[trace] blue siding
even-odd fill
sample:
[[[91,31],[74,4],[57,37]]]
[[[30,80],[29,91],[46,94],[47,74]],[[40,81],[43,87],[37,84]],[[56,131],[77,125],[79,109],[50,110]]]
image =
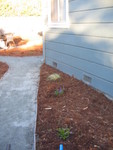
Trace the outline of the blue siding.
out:
[[[94,10],[80,11],[71,12],[70,15],[71,24],[72,23],[97,23],[99,22],[104,23],[106,22],[113,23],[113,19],[112,15],[113,11],[113,7],[109,8],[101,9]]]
[[[46,59],[46,63],[51,66],[53,66],[53,63],[51,62],[55,61],[57,62],[58,66],[58,69],[64,72],[65,73],[69,73],[67,74],[72,75],[76,78],[80,80],[84,80],[83,79],[84,72],[76,68],[74,68],[70,66],[56,61],[56,60],[52,59],[51,59],[47,57]],[[89,76],[93,79],[91,85],[92,86],[95,88],[100,90],[109,96],[112,97],[113,91],[113,84],[97,77],[90,74],[84,73]]]
[[[96,9],[96,10],[101,8],[102,9],[106,8],[107,6],[108,8],[113,6],[113,1],[111,0],[106,1],[108,0],[93,0],[95,1],[87,0],[70,0],[69,10],[70,12],[77,11],[81,11],[92,10]]]
[[[97,0],[93,1],[89,0],[70,0],[69,3],[69,9],[70,27],[66,29],[60,29],[54,28],[48,29],[47,33],[46,31],[45,42],[46,57],[45,59],[46,63],[54,67],[54,62],[58,63],[57,64],[57,68],[62,71],[70,75],[74,75],[77,79],[82,80],[85,82],[84,77],[85,75],[91,78],[91,82],[87,83],[88,84],[101,91],[113,98],[113,0],[104,0],[106,1],[101,0]]]
[[[65,44],[61,43],[63,44],[59,43],[49,42],[47,40],[46,45],[46,49],[50,49],[49,50],[64,54],[74,57],[79,58],[77,59],[82,59],[87,61],[88,60],[89,62],[98,64],[104,66],[109,67],[113,69],[113,62],[110,60],[113,60],[113,54],[104,52],[101,52],[85,48],[77,47],[75,50],[75,46]],[[102,59],[105,58],[107,59]],[[65,52],[64,50],[65,48]]]
[[[101,24],[102,23],[98,24],[100,23],[96,24],[98,23],[92,24],[94,23],[90,24],[92,23],[88,24],[86,23],[84,24],[70,24],[70,28],[67,28],[67,30],[63,29],[59,29],[55,30],[57,29],[52,29],[47,32],[50,33],[55,33],[59,34],[58,33],[66,34],[70,34],[74,35],[72,34],[76,35],[74,34],[81,36],[87,36],[98,37],[105,38],[109,38],[113,39],[113,32],[111,32],[113,28],[113,24],[112,23],[106,24],[103,23]]]
[[[73,34],[74,35],[70,34],[62,34],[59,36],[60,33],[56,34],[57,33],[48,33],[46,36],[46,40],[49,41],[57,42],[62,43],[68,44],[70,45],[79,46],[90,49],[94,50],[107,52],[112,53],[113,53],[113,39],[105,38],[107,39],[101,38],[100,38],[89,36],[80,36]]]
[[[59,62],[64,63],[64,64],[69,65],[73,67],[75,67],[87,73],[89,73],[101,78],[113,83],[113,69],[103,66],[99,65],[95,63],[90,62],[86,60],[76,58],[76,57],[71,56],[60,53],[50,50],[47,49],[47,54],[45,55],[49,58],[52,58],[53,60],[56,59],[58,63]]]

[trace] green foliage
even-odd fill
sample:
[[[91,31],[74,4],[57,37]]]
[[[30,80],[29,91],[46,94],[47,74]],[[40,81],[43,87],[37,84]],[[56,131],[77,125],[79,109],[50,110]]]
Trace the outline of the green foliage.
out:
[[[54,93],[56,97],[57,96],[59,95],[59,91],[57,90],[56,89]]]
[[[17,0],[0,0],[0,16],[40,16],[41,14],[41,0],[28,0],[30,1],[24,0],[21,1]]]
[[[68,128],[58,128],[57,131],[58,131],[58,135],[61,139],[65,140],[69,137],[70,133],[70,129]]]
[[[56,97],[57,96],[60,96],[64,94],[64,86],[62,89],[60,86],[60,89],[56,89],[54,93]]]

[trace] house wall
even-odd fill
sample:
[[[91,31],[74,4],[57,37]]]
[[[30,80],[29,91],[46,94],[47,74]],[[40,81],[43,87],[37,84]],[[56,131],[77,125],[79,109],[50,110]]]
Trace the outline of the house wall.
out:
[[[57,68],[62,71],[70,75],[72,75],[78,79],[83,81],[113,98],[113,0],[93,0],[95,1],[87,0],[69,0],[69,13],[70,25],[68,29],[60,28],[52,28],[47,30],[45,37],[45,62],[50,65]]]

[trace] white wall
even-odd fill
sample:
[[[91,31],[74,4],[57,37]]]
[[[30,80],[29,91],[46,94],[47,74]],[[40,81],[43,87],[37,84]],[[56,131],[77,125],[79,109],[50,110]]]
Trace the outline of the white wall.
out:
[[[43,22],[41,17],[0,17],[0,29],[2,29],[6,32],[4,33],[8,33],[11,32],[24,37],[30,37],[32,33],[33,33],[37,34],[38,32],[43,30]]]

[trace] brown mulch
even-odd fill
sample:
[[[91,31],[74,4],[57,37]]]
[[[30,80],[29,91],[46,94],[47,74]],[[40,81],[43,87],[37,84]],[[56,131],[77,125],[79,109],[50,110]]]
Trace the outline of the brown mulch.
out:
[[[6,63],[0,62],[0,80],[6,72],[7,72],[9,67],[8,66]]]
[[[19,55],[19,57],[28,56],[38,56],[42,55],[43,51],[43,47],[42,42],[31,46],[26,46],[26,47],[24,46],[30,42],[28,39],[23,39],[19,36],[15,36],[13,39],[16,45],[16,47],[14,47],[4,50],[5,49],[0,49],[0,56],[14,56],[18,57]],[[14,44],[10,43],[9,46],[15,46]]]
[[[103,94],[98,92],[89,86],[78,80],[63,73],[44,64],[41,68],[40,79],[39,89],[38,94],[38,105],[37,128],[37,150],[59,150],[59,144],[63,142],[64,150],[113,150],[113,101],[108,100]],[[67,127],[71,129],[71,133],[68,139],[64,141],[58,137],[57,132],[57,128],[63,128]],[[61,75],[61,80],[55,81],[48,81],[47,78],[51,73],[57,73]],[[55,96],[54,91],[58,88],[64,86],[64,94],[60,96]]]

